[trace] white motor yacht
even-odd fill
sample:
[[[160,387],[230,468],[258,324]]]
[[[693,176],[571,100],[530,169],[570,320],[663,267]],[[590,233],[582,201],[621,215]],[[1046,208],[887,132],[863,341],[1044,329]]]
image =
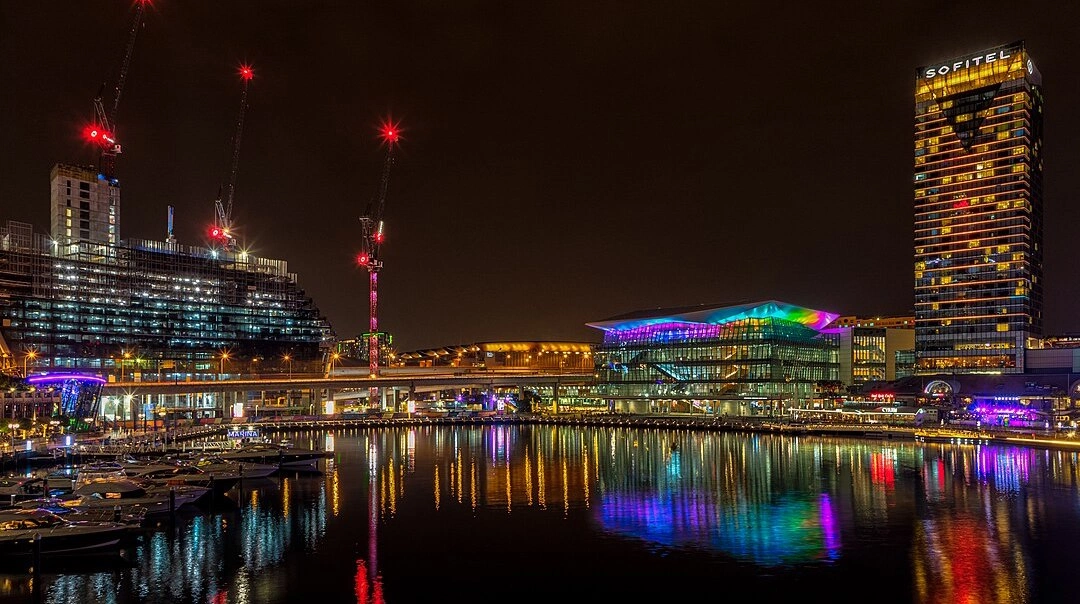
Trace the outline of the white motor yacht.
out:
[[[209,488],[187,485],[169,485],[165,486],[139,483],[129,479],[104,479],[88,482],[76,487],[73,493],[75,498],[61,502],[62,506],[88,509],[123,507],[133,505],[145,506],[148,515],[168,513],[172,510],[177,510],[184,506],[197,503],[210,492]]]
[[[38,546],[42,555],[86,554],[117,548],[129,532],[129,525],[112,522],[69,521],[60,516],[44,510],[13,509],[0,511],[0,556],[25,556],[34,554]],[[40,539],[40,546],[35,544],[35,539]]]

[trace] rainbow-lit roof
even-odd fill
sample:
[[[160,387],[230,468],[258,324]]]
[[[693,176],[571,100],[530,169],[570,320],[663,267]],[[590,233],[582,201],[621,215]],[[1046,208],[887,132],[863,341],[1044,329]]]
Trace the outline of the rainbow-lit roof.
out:
[[[637,311],[620,315],[601,321],[587,323],[588,326],[608,332],[633,329],[654,325],[673,323],[687,325],[717,325],[752,318],[776,318],[796,322],[819,331],[837,318],[840,314],[811,309],[775,300],[767,300],[746,303],[719,305],[703,305],[686,307]]]

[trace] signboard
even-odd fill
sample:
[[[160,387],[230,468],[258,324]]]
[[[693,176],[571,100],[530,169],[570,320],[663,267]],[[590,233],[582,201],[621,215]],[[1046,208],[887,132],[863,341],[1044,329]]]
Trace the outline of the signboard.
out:
[[[1023,42],[1015,42],[1007,45],[981,51],[980,52],[935,64],[928,65],[919,69],[920,77],[928,80],[964,69],[976,68],[1012,58],[1023,51]],[[1029,73],[1034,71],[1034,65],[1029,65]]]

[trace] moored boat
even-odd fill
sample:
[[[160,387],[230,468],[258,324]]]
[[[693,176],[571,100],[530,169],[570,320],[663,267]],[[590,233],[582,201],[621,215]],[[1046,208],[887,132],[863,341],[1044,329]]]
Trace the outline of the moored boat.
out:
[[[35,554],[35,548],[43,555],[64,555],[85,554],[117,549],[124,538],[128,536],[130,527],[122,523],[108,522],[71,521],[45,510],[12,509],[0,512],[0,556],[23,556]],[[40,545],[34,542],[40,538]]]
[[[318,461],[330,455],[326,452],[303,448],[279,446],[270,444],[257,443],[244,445],[234,450],[217,453],[217,458],[223,461],[248,464],[252,463],[277,465],[278,469],[305,470],[316,470]]]
[[[139,483],[128,479],[105,479],[89,482],[78,487],[73,491],[74,498],[62,501],[61,506],[89,509],[112,509],[118,506],[122,510],[128,506],[137,505],[145,507],[148,515],[155,515],[177,510],[184,506],[197,503],[210,493],[210,489],[202,487],[186,485],[171,485],[165,486]]]

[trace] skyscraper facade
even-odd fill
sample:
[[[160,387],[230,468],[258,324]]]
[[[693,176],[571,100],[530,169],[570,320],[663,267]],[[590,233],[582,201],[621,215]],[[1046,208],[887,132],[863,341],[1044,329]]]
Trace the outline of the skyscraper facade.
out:
[[[1023,372],[1024,348],[1041,336],[1043,256],[1042,150],[1043,102],[1040,74],[1021,41],[919,68],[915,84],[914,194],[916,372],[923,373]]]

